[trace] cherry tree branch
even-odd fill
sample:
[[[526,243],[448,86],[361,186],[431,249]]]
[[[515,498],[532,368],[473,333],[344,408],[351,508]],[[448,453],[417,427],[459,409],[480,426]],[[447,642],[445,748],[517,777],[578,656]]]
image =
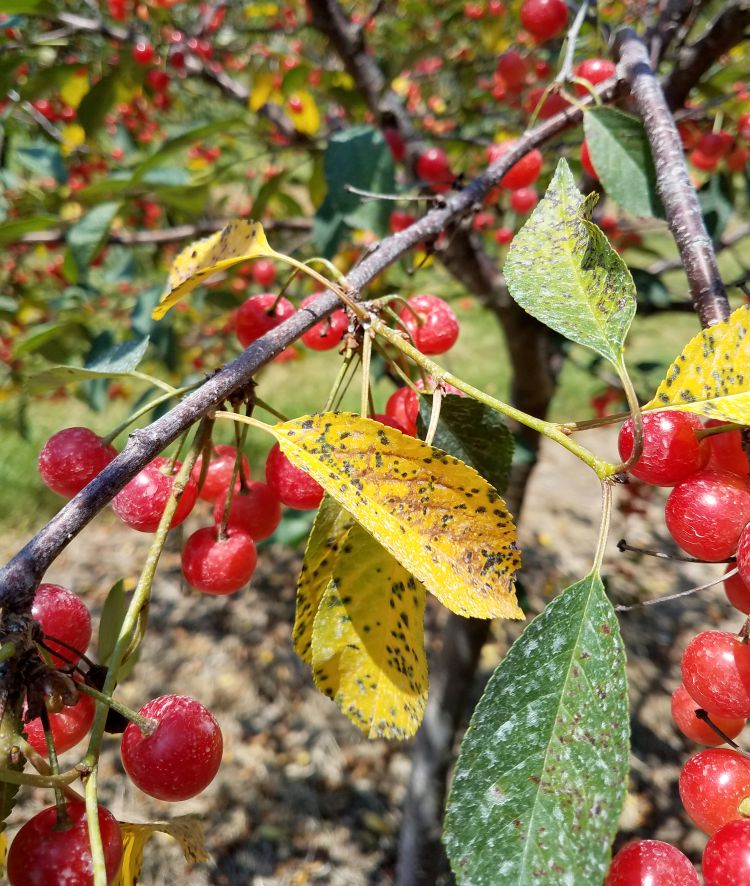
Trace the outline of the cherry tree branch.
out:
[[[629,85],[648,137],[656,169],[656,185],[667,215],[667,221],[678,248],[687,274],[691,296],[704,327],[716,324],[729,316],[729,306],[725,289],[719,273],[712,241],[706,229],[697,195],[688,175],[682,144],[671,112],[663,91],[651,66],[645,44],[632,29],[626,28],[616,34],[615,48],[619,58],[618,70]]]

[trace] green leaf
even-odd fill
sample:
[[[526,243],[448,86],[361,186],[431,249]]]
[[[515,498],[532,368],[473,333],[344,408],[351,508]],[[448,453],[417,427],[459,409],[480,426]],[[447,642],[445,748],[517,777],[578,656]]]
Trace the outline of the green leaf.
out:
[[[121,72],[117,69],[107,74],[94,84],[82,100],[78,109],[77,120],[84,129],[89,137],[98,131],[108,113],[117,100],[117,85]]]
[[[470,398],[447,394],[442,400],[439,420],[433,445],[471,466],[501,494],[505,491],[508,482],[514,447],[512,435],[500,414],[481,403]],[[417,424],[418,430],[423,438],[429,425],[432,408],[430,397],[421,396]]]
[[[84,367],[69,365],[56,365],[27,377],[26,388],[29,393],[39,393],[71,383],[94,379],[103,379],[129,376],[142,360],[149,343],[149,337],[134,339],[116,344],[104,353],[99,354]]]
[[[664,209],[656,190],[656,173],[647,137],[642,124],[637,118],[612,108],[593,108],[584,114],[584,130],[592,163],[607,194],[629,212],[640,217],[653,216],[664,219]]]
[[[157,166],[161,165],[163,161],[182,149],[217,133],[225,134],[244,121],[239,116],[231,116],[197,126],[168,139],[148,158],[134,170],[132,181],[134,183],[142,179],[148,171]]]
[[[15,341],[13,349],[13,356],[18,357],[38,350],[51,341],[57,338],[80,324],[68,320],[63,321],[52,321],[47,323],[35,325],[30,329],[28,333],[23,335]]]
[[[526,629],[494,673],[476,709],[461,747],[448,802],[443,840],[458,882],[480,886],[540,884],[597,884],[603,881],[610,859],[610,849],[625,796],[629,760],[628,735],[629,718],[624,652],[616,616],[598,576],[593,574],[565,590]]]
[[[619,367],[623,344],[636,309],[635,286],[625,263],[613,249],[600,229],[589,220],[596,196],[584,199],[578,190],[566,161],[561,159],[547,192],[511,245],[504,271],[511,295],[526,311],[557,332],[577,343],[589,347]]]
[[[101,612],[97,643],[97,657],[99,662],[106,664],[114,650],[127,609],[127,598],[125,588],[125,582],[122,578],[112,586],[108,594]]]
[[[715,243],[719,241],[734,211],[734,195],[732,185],[728,175],[712,175],[698,192],[699,202],[708,233]]]
[[[0,246],[17,241],[26,233],[42,230],[55,227],[58,223],[57,217],[49,215],[45,215],[22,219],[15,219],[0,224]]]
[[[331,136],[324,158],[324,176],[328,193],[316,215],[314,233],[315,244],[328,257],[334,254],[346,228],[370,230],[381,236],[386,233],[391,209],[386,201],[367,199],[346,190],[347,184],[368,191],[392,193],[395,186],[393,157],[380,131],[370,126],[357,126]]]
[[[4,14],[11,15],[15,14],[28,16],[35,15],[47,15],[51,13],[53,9],[52,5],[46,0],[0,0],[0,14]]]
[[[120,207],[119,202],[107,202],[93,208],[69,229],[66,235],[68,250],[79,278],[86,276],[90,264],[106,239],[111,224]]]
[[[59,185],[67,182],[67,172],[59,149],[55,146],[42,143],[32,145],[16,149],[13,153],[14,158],[26,169],[36,176],[43,178],[52,177]]]
[[[672,301],[667,288],[659,276],[655,275],[644,269],[631,267],[630,270],[637,290],[638,302],[646,309],[661,309],[669,307]]]

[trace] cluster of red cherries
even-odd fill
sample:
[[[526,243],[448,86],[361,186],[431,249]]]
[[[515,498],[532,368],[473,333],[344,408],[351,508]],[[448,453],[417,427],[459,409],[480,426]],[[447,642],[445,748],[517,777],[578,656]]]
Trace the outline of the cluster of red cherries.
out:
[[[710,630],[693,637],[681,657],[682,682],[672,695],[672,718],[685,737],[710,747],[692,756],[683,766],[679,780],[680,796],[689,818],[710,837],[703,853],[702,868],[705,886],[739,886],[750,882],[750,758],[737,749],[716,747],[737,737],[750,714],[750,650],[747,621],[740,633]],[[728,563],[725,588],[728,599],[741,613],[750,614],[750,468],[739,429],[713,418],[705,423],[692,413],[670,410],[644,415],[644,453],[629,473],[648,484],[673,488],[666,502],[665,517],[669,532],[682,549],[700,561]],[[698,876],[689,859],[675,847],[661,841],[648,840],[629,843],[614,857],[605,886],[642,886],[647,883],[699,884]],[[633,451],[633,426],[630,420],[621,428],[618,444],[621,457],[626,461]]]

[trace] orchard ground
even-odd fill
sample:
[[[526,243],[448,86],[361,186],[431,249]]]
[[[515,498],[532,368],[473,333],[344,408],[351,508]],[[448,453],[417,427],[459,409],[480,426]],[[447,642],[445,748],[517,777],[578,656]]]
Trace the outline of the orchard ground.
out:
[[[185,873],[177,845],[166,839],[147,847],[143,884],[166,883],[283,886],[306,883],[360,886],[389,883],[394,870],[400,807],[409,773],[408,745],[365,739],[314,686],[308,668],[299,661],[291,648],[295,582],[302,551],[278,544],[264,547],[251,585],[232,597],[214,598],[186,589],[181,581],[178,532],[188,534],[206,519],[199,511],[175,532],[158,572],[150,613],[150,628],[134,677],[122,685],[122,701],[134,707],[167,691],[190,695],[207,705],[222,724],[226,753],[218,776],[201,796],[180,804],[159,803],[140,793],[121,773],[117,739],[106,742],[100,770],[101,799],[119,819],[145,821],[193,812],[205,814],[207,845],[214,861]],[[621,840],[632,834],[665,839],[681,847],[697,862],[705,839],[683,814],[676,788],[680,764],[697,748],[678,734],[669,715],[670,694],[678,684],[680,652],[697,630],[719,627],[735,631],[738,620],[719,586],[696,596],[620,615],[628,655],[633,733],[631,787],[622,820]],[[599,515],[591,508],[598,486],[590,472],[560,448],[546,443],[522,513],[523,572],[520,579],[529,615],[538,613],[556,592],[588,569]],[[628,603],[684,589],[715,578],[725,567],[672,563],[617,552],[615,542],[624,535],[630,542],[674,552],[663,521],[664,490],[636,486],[618,489],[616,517],[604,569],[613,601]],[[55,564],[46,579],[68,585],[82,595],[96,620],[108,588],[121,577],[135,578],[134,565],[142,562],[150,538],[123,527],[109,511],[88,527]],[[522,626],[498,622],[484,654],[475,696]],[[24,791],[11,819],[11,833],[47,800],[41,792]],[[437,652],[446,611],[432,600],[427,610],[430,652]],[[616,437],[612,429],[584,434],[587,444],[613,457]],[[24,538],[6,524],[0,553],[9,556]],[[75,748],[62,758],[74,759]]]

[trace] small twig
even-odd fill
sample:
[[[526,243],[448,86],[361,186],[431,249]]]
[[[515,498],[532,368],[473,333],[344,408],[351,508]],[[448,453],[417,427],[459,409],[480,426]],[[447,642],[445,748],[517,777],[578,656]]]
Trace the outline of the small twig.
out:
[[[729,577],[736,574],[737,570],[735,569],[708,583],[685,591],[656,598],[629,605],[619,604],[614,606],[615,611],[622,612],[629,611],[643,607],[655,605],[681,598],[703,591],[723,582]]]
[[[674,554],[669,554],[664,552],[633,546],[628,543],[624,538],[617,543],[617,547],[620,552],[631,552],[668,560],[706,564],[711,562],[728,563],[736,562],[736,558],[731,557],[724,560],[714,561],[707,561],[692,557],[688,555]]]
[[[569,80],[572,74],[576,47],[579,33],[588,13],[589,0],[583,0],[567,33],[565,40],[565,51],[562,64],[558,73],[553,82],[563,84]]]
[[[361,189],[349,184],[344,184],[344,191],[373,200],[377,200],[401,202],[421,201],[432,202],[439,204],[444,202],[444,198],[440,195],[418,194],[413,195],[403,194],[389,194]]]

